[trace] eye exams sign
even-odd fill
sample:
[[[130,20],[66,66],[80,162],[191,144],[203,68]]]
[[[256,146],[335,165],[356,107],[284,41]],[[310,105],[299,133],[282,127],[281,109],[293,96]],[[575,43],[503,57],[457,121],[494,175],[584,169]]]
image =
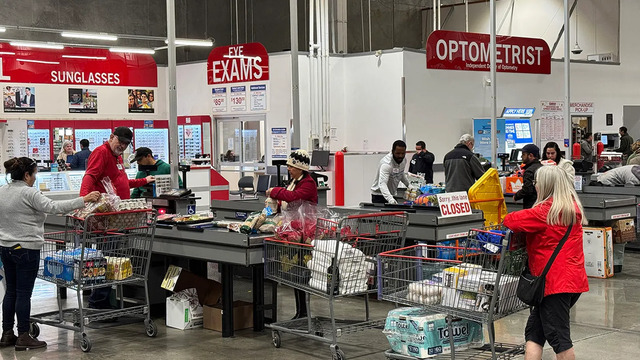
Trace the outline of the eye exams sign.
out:
[[[261,43],[248,43],[236,45],[219,47],[214,48],[209,55],[207,63],[207,77],[209,85],[236,83],[243,83],[257,81],[264,81],[269,80],[269,60],[267,51]]]
[[[490,35],[486,34],[459,32],[439,30],[433,32],[428,38],[426,47],[427,63],[427,69],[479,71],[490,71]],[[496,43],[496,63],[498,72],[545,74],[551,74],[551,54],[547,43],[542,39],[505,36],[497,36]]]

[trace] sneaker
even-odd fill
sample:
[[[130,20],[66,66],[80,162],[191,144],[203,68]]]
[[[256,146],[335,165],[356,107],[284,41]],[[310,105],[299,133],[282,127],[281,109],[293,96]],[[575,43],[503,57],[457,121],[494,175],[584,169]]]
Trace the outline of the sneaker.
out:
[[[37,340],[37,339],[30,336],[28,332],[26,332],[19,335],[15,343],[15,351],[22,351],[43,348],[47,346],[46,342]]]
[[[17,337],[14,333],[13,330],[7,330],[2,333],[2,337],[0,339],[0,347],[4,347],[13,346],[16,344]]]

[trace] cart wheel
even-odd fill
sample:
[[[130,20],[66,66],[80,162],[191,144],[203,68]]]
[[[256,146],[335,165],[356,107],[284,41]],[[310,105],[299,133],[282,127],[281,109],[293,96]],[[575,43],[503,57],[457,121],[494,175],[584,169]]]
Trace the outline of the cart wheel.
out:
[[[90,351],[92,347],[92,343],[90,339],[85,335],[87,334],[82,334],[82,337],[80,346],[82,351],[84,352],[88,352]]]
[[[34,322],[31,322],[29,328],[29,335],[34,338],[38,337],[40,333],[40,329],[38,324]]]
[[[281,339],[280,335],[278,331],[274,330],[273,332],[272,330],[272,341],[273,345],[277,348],[280,348],[281,346]]]
[[[337,349],[336,354],[333,355],[333,359],[336,360],[346,360],[346,357],[344,353],[341,349]]]
[[[150,337],[155,337],[157,334],[157,327],[153,321],[151,320],[145,320],[146,334]]]

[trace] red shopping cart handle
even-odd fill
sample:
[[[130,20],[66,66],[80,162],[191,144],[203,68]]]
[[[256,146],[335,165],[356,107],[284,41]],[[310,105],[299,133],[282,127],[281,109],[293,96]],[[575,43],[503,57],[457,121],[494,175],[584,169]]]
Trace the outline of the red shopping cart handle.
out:
[[[369,218],[373,217],[390,216],[404,216],[407,214],[404,212],[399,211],[395,212],[389,212],[373,213],[365,214],[353,215],[347,216],[347,219],[354,219]]]
[[[280,243],[289,245],[293,245],[307,247],[313,247],[313,245],[304,243],[293,242],[281,240],[280,239],[272,238],[268,237],[270,238],[265,238],[265,241],[272,242]]]

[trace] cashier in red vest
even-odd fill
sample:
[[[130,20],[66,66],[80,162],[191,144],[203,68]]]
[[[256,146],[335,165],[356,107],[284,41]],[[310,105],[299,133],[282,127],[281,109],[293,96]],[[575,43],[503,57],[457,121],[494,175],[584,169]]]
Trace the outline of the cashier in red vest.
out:
[[[86,171],[82,181],[80,192],[81,197],[95,190],[106,193],[101,181],[104,177],[109,177],[115,189],[117,195],[122,199],[130,199],[130,188],[136,188],[155,181],[153,176],[137,179],[128,179],[123,162],[122,155],[124,151],[131,143],[133,135],[131,130],[127,127],[118,127],[110,136],[109,140],[94,150],[88,159]]]

